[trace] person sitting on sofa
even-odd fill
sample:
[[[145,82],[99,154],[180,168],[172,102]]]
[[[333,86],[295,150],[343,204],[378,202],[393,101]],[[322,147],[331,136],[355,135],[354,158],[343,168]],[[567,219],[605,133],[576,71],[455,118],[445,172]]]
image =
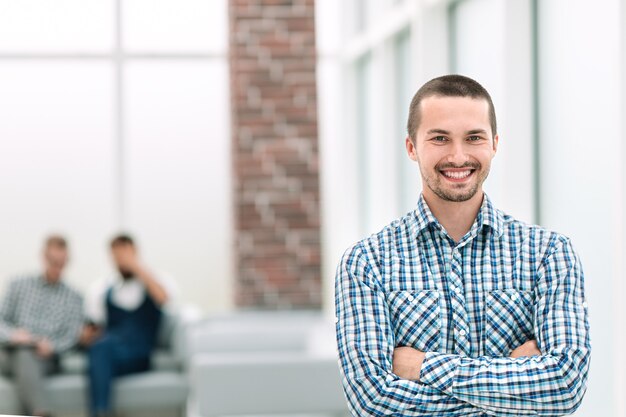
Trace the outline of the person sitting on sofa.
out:
[[[24,415],[49,416],[50,408],[44,390],[44,376],[58,371],[58,356],[77,344],[83,320],[83,301],[80,294],[63,282],[62,274],[68,259],[68,247],[66,239],[61,236],[54,235],[47,238],[44,245],[43,254],[44,267],[43,272],[18,278],[11,281],[0,305],[0,343],[4,347],[0,352],[0,365],[5,373],[13,376]]]
[[[121,234],[112,239],[110,246],[113,259],[118,272],[117,276],[112,280],[96,283],[86,301],[86,315],[90,322],[84,327],[80,342],[88,348],[89,407],[91,416],[110,416],[112,411],[111,390],[113,380],[119,376],[146,371],[150,368],[150,357],[156,343],[163,308],[172,304],[175,288],[172,282],[148,269],[140,260],[134,240],[129,235]]]

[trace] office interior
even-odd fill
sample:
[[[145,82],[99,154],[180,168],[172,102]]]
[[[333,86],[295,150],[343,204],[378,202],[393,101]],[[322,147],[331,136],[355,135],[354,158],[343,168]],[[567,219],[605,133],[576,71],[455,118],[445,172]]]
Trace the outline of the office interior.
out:
[[[134,395],[118,394],[128,405],[123,415],[162,414],[204,417],[223,415],[348,415],[340,384],[334,336],[334,281],[336,264],[347,247],[415,208],[421,187],[418,166],[407,158],[404,143],[409,102],[420,84],[440,74],[459,73],[475,78],[491,92],[498,117],[500,144],[485,190],[497,207],[521,220],[569,235],[582,258],[589,307],[593,350],[587,395],[574,416],[626,416],[625,344],[626,196],[626,3],[618,0],[341,0],[240,1],[234,0],[0,0],[0,295],[12,277],[40,268],[41,243],[49,233],[61,233],[69,239],[71,258],[64,280],[84,294],[95,280],[114,274],[107,241],[120,230],[136,236],[143,260],[173,277],[178,285],[179,320],[164,343],[180,362],[164,366],[163,386]],[[245,151],[271,145],[272,138],[258,138],[243,127],[245,113],[237,114],[235,91],[253,105],[260,92],[249,79],[246,92],[236,83],[237,59],[249,53],[272,67],[272,45],[246,43],[247,24],[281,28],[290,15],[311,32],[314,64],[300,79],[284,67],[279,77],[297,87],[299,82],[313,83],[316,93],[292,98],[294,107],[312,111],[314,129],[295,134],[286,129],[277,154],[295,152],[306,167],[292,175],[312,180],[312,190],[275,184],[290,175],[287,165],[259,162],[270,183],[290,196],[285,212],[301,203],[312,218],[283,219],[265,189],[245,188]],[[266,249],[254,230],[255,224],[271,235],[272,225],[285,226],[286,233],[270,236],[290,259],[253,257]],[[288,248],[300,245],[311,253],[301,259]],[[288,48],[290,31],[287,25],[278,46]],[[58,415],[81,416],[80,405]],[[268,117],[283,117],[278,108],[266,109]],[[15,413],[11,405],[0,405],[0,413]],[[80,369],[80,356],[67,366]],[[299,51],[282,51],[297,59]],[[311,371],[314,380],[301,377]]]

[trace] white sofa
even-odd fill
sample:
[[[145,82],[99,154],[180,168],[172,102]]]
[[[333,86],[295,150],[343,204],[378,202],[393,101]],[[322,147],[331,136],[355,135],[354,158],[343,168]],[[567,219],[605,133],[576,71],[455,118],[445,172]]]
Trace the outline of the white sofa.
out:
[[[188,347],[190,392],[188,406],[188,417],[205,417],[249,415],[307,414],[347,416],[348,412],[341,385],[335,344],[334,325],[331,320],[325,320],[319,312],[247,312],[210,319],[194,325],[188,333]]]
[[[156,411],[167,416],[183,416],[189,389],[185,366],[187,362],[184,357],[187,348],[183,345],[185,328],[198,315],[191,309],[176,315],[165,315],[160,331],[158,345],[152,360],[152,369],[147,372],[121,377],[116,381],[114,388],[114,399],[115,409],[126,414],[141,411],[145,412]],[[76,351],[64,355],[61,359],[61,372],[48,377],[46,383],[46,391],[55,414],[83,416],[87,409],[87,398],[86,357],[85,353]],[[20,411],[15,389],[10,378],[0,376],[0,414],[16,414]]]

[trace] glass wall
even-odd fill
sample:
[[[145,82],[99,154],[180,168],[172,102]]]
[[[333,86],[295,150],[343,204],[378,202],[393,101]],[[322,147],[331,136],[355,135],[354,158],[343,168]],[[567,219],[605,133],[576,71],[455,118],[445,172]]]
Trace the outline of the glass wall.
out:
[[[82,289],[111,271],[107,251],[107,239],[121,229],[136,234],[145,261],[154,268],[168,273],[178,280],[183,300],[209,311],[230,308],[231,257],[230,183],[231,185],[227,49],[227,0],[107,0],[16,1],[0,0],[0,177],[0,192],[5,203],[0,218],[0,250],[0,283],[15,274],[38,269],[40,244],[45,234],[55,231],[69,236],[73,257],[68,273],[70,281]]]

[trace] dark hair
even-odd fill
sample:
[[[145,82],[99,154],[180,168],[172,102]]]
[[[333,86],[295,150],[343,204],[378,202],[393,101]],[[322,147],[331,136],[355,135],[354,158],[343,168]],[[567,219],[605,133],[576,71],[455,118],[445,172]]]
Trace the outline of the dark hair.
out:
[[[130,235],[126,234],[118,234],[112,239],[110,243],[110,247],[112,248],[125,245],[135,246],[135,244],[134,240]]]
[[[489,108],[489,117],[493,137],[497,132],[497,127],[495,109],[491,97],[485,88],[476,81],[468,77],[460,75],[452,74],[435,78],[427,82],[417,91],[412,100],[409,109],[409,115],[407,125],[408,134],[412,141],[415,142],[415,136],[420,120],[420,105],[423,99],[433,96],[452,97],[470,97],[476,99],[483,99],[487,101]]]
[[[63,236],[59,235],[50,235],[45,239],[44,248],[47,249],[53,247],[61,249],[67,249],[68,245],[67,241]]]

